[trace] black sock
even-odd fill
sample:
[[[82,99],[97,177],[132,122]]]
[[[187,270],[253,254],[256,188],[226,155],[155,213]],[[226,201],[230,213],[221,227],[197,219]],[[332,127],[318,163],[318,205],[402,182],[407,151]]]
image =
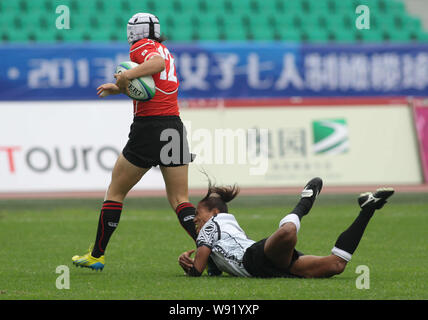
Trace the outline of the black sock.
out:
[[[344,251],[352,255],[355,251],[362,237],[366,227],[372,216],[373,216],[374,210],[361,210],[359,214],[352,224],[350,225],[348,229],[343,232],[338,238],[335,244],[335,247]]]
[[[314,202],[311,198],[308,198],[304,197],[306,198],[301,198],[296,207],[290,212],[295,214],[299,217],[300,221],[311,209]]]
[[[111,236],[115,230],[119,222],[122,209],[122,203],[108,200],[104,202],[101,211],[99,219],[97,233],[95,242],[92,253],[92,256],[97,258],[103,256],[108,243]]]
[[[187,232],[191,237],[192,239],[196,241],[197,235],[195,225],[193,220],[195,216],[196,212],[196,208],[189,202],[183,202],[177,206],[176,210],[175,210],[178,218],[181,225]]]

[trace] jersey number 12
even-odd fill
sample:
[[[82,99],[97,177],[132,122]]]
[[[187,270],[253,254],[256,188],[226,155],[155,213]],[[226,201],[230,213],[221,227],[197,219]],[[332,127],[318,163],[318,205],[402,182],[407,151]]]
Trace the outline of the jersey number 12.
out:
[[[160,47],[162,46],[158,47],[158,51],[165,60],[166,64],[167,62],[169,66],[169,70],[167,75],[167,68],[164,69],[160,74],[160,79],[163,80],[171,81],[177,83],[177,78],[175,74],[175,70],[174,59],[167,48]]]

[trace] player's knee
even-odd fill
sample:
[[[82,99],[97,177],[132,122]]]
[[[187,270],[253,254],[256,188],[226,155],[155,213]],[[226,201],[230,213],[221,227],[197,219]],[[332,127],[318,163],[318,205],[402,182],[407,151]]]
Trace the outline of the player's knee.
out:
[[[296,233],[296,229],[295,225],[291,223],[288,223],[284,225],[277,231],[279,236],[281,240],[281,242],[288,243],[294,243],[294,245],[297,241]]]
[[[345,270],[347,262],[344,260],[340,258],[336,259],[335,260],[332,264],[332,273],[334,273],[334,275],[340,274]]]

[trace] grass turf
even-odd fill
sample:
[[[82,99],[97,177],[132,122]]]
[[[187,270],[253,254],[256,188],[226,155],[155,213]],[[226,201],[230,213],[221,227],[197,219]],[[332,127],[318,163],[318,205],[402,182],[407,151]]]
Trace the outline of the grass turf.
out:
[[[36,200],[0,200],[0,299],[125,299],[176,300],[283,299],[428,299],[428,272],[425,265],[428,260],[427,240],[428,220],[428,197],[424,194],[396,194],[382,210],[377,212],[370,223],[358,248],[343,274],[327,279],[268,279],[238,278],[227,276],[212,278],[205,274],[200,278],[190,278],[184,275],[177,262],[178,255],[194,246],[191,240],[179,224],[177,219],[164,198],[126,199],[120,224],[108,246],[104,271],[97,272],[84,268],[75,268],[71,262],[71,256],[84,254],[95,238],[100,199]],[[307,254],[328,255],[339,234],[347,228],[359,212],[355,195],[320,195],[309,215],[303,219],[298,238],[297,249]],[[298,196],[240,196],[230,204],[230,209],[250,238],[258,240],[274,233],[280,219],[293,208]],[[56,267],[64,264],[70,268],[70,289],[56,289]],[[370,289],[356,289],[356,267],[364,264],[370,269]]]

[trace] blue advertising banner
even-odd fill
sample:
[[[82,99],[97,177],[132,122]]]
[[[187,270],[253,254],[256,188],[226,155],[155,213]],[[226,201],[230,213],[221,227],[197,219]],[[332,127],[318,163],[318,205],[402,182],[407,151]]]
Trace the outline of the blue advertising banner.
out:
[[[166,43],[174,57],[180,82],[179,98],[263,98],[299,96],[303,97],[386,96],[428,96],[428,45],[388,45],[384,44],[368,45],[355,44],[349,45],[314,45],[275,43],[225,43],[183,44]],[[103,83],[114,82],[113,74],[116,67],[122,61],[129,60],[127,44],[104,45],[96,44],[83,44],[75,45],[0,45],[0,100],[80,100],[97,99],[96,87]],[[113,99],[123,99],[125,96],[118,96]]]

